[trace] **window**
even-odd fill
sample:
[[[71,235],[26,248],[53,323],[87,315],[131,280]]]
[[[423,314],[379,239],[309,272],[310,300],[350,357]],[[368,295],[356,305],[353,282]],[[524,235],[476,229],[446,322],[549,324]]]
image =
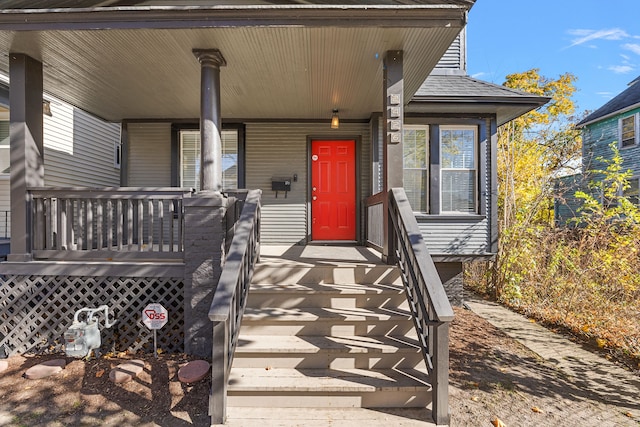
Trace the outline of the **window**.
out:
[[[637,144],[638,134],[638,124],[637,126],[638,118],[638,113],[630,116],[622,118],[619,125],[620,129],[620,148],[630,147]]]
[[[623,191],[623,195],[633,204],[640,207],[640,177],[634,177],[629,180],[630,187]]]
[[[477,147],[476,128],[468,126],[464,127],[444,127],[440,127],[441,182],[441,212],[470,213],[477,213]]]
[[[180,133],[180,186],[184,188],[193,188],[199,191],[200,187],[200,130],[182,130]],[[229,190],[238,188],[238,129],[231,130],[222,130],[222,149],[223,189]]]
[[[428,140],[429,131],[427,126],[411,126],[405,125],[403,133],[403,186],[407,195],[410,204],[414,212],[427,212],[428,164],[427,160]]]

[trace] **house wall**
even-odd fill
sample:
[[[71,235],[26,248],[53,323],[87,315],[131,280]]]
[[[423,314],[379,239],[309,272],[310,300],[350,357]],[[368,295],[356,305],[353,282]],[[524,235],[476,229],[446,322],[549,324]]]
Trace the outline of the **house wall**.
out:
[[[601,168],[597,161],[597,157],[611,158],[612,153],[608,145],[615,141],[620,142],[619,125],[619,119],[626,116],[640,112],[639,108],[587,126],[583,130],[583,169],[586,174],[591,170]],[[634,176],[640,176],[640,143],[630,147],[620,148],[620,153],[623,159],[623,169],[631,169]]]
[[[328,122],[318,123],[246,122],[245,127],[245,154],[246,188],[263,190],[262,205],[261,242],[276,244],[294,244],[306,242],[308,230],[307,212],[308,206],[308,138],[342,139],[353,138],[360,141],[360,182],[361,200],[370,194],[371,176],[370,123],[341,123],[338,130],[329,129]],[[171,123],[128,123],[129,159],[128,186],[171,186]],[[271,189],[271,178],[292,178],[296,173],[298,182],[291,182],[291,191],[285,196],[283,192],[276,194]],[[361,229],[364,225],[364,215],[361,211]]]
[[[371,176],[370,123],[341,123],[338,130],[330,130],[328,123],[246,123],[246,182],[247,188],[263,190],[262,201],[262,213],[261,238],[263,243],[304,243],[307,237],[308,227],[307,217],[308,167],[308,138],[340,139],[355,138],[360,139],[360,178],[361,200],[370,195]],[[292,182],[292,191],[288,193],[286,199],[281,191],[276,198],[276,193],[271,190],[271,179],[279,177],[292,177],[295,173],[298,177],[298,182]],[[364,215],[361,208],[361,230],[364,225]]]
[[[115,165],[115,157],[114,153],[115,145],[120,139],[120,124],[103,121],[68,104],[52,100],[51,105],[52,116],[44,116],[44,130],[45,186],[70,186],[103,187],[119,186],[120,181],[120,170]]]
[[[171,123],[129,123],[127,127],[128,135],[128,147],[129,165],[127,185],[133,187],[171,187]]]

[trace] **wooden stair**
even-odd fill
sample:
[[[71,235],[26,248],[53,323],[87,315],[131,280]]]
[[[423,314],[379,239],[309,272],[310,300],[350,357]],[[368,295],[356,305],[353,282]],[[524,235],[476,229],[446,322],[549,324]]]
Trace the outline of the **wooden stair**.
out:
[[[431,388],[415,335],[397,269],[386,265],[368,262],[305,263],[279,260],[264,260],[256,268],[231,372],[228,391],[228,406],[232,408],[250,407],[287,408],[425,408],[431,404]]]

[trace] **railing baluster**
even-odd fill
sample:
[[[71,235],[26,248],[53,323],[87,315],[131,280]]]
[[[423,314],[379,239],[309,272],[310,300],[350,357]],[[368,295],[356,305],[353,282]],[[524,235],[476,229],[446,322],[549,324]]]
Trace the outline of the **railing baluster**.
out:
[[[96,236],[97,240],[96,249],[100,250],[104,249],[103,244],[104,231],[103,226],[104,221],[103,220],[103,204],[102,200],[97,199],[96,202]]]
[[[137,227],[138,247],[138,251],[143,251],[144,237],[144,206],[143,202],[140,198],[137,202]]]
[[[113,246],[113,235],[114,231],[113,214],[113,205],[112,200],[107,200],[106,208],[107,210],[107,221],[106,230],[107,236],[106,234],[107,240],[107,250],[112,250]]]
[[[134,231],[133,224],[134,226],[133,213],[133,200],[126,201],[127,205],[127,242],[128,250],[131,251],[133,243],[133,237]]]
[[[163,252],[164,238],[164,206],[163,201],[161,198],[158,202],[158,206],[159,226],[159,243],[158,241],[159,246],[158,248],[159,252]]]
[[[57,245],[57,249],[62,250],[67,250],[68,246],[67,245],[67,199],[62,199],[58,198],[58,228]]]
[[[169,250],[170,252],[174,252],[174,237],[175,229],[174,231],[175,213],[175,202],[171,202],[169,206],[169,213],[170,217],[169,224]]]
[[[93,203],[92,199],[86,199],[86,226],[85,224],[86,231],[86,249],[89,250],[93,249],[94,243],[93,232],[94,222],[93,207]]]
[[[76,242],[75,224],[74,224],[76,216],[75,213],[75,206],[77,202],[73,200],[69,200],[67,210],[67,245],[69,250],[73,250],[77,249]]]
[[[117,250],[122,252],[124,240],[124,218],[123,201],[119,199],[116,202],[116,228]]]
[[[77,210],[78,208],[77,217],[77,221],[78,225],[77,230],[78,230],[77,243],[77,247],[80,251],[85,249],[84,244],[84,231],[85,233],[84,226],[85,222],[84,217],[84,206],[87,201],[79,200],[77,204]]]
[[[153,237],[154,233],[154,204],[153,200],[149,200],[148,203],[148,250],[153,252],[153,247],[154,241]]]
[[[178,201],[178,226],[177,249],[178,253],[183,251],[184,231],[183,233],[184,225],[184,209],[182,201]]]

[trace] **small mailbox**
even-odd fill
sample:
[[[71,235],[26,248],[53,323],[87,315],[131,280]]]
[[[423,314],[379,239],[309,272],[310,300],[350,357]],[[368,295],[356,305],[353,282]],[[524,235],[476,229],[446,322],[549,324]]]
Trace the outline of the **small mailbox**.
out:
[[[291,191],[291,178],[273,178],[272,181],[272,191],[287,191],[285,192]]]

